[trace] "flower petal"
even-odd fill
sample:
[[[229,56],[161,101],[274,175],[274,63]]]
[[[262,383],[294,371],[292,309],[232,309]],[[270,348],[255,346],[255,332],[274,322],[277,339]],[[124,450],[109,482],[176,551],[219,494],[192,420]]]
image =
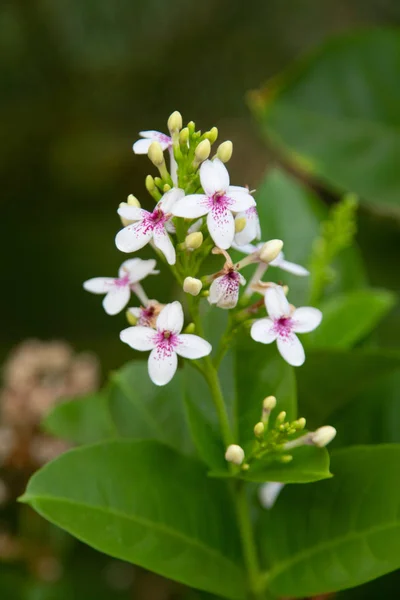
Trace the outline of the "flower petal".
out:
[[[176,353],[181,356],[185,358],[192,359],[196,359],[201,358],[210,354],[212,350],[212,347],[210,343],[202,338],[196,335],[190,334],[180,334],[178,337],[178,344],[175,348]]]
[[[207,196],[203,194],[195,194],[186,196],[180,200],[177,200],[172,207],[171,211],[174,216],[194,219],[202,216],[208,213],[211,207]]]
[[[237,189],[232,189],[232,187],[229,187],[226,193],[226,196],[231,199],[232,202],[230,207],[232,211],[237,212],[245,211],[252,207],[256,207],[256,203],[254,199],[246,188],[243,188],[243,191],[237,191]]]
[[[267,289],[265,295],[265,303],[267,311],[269,316],[275,319],[278,319],[283,316],[289,316],[290,312],[290,307],[282,287],[280,286],[274,286]]]
[[[149,375],[154,384],[160,386],[166,385],[173,377],[176,371],[178,361],[176,352],[170,349],[167,349],[161,346],[158,346],[151,351],[148,361],[148,369]]]
[[[148,327],[138,326],[133,326],[125,329],[120,332],[120,339],[134,349],[140,351],[145,351],[152,350],[156,345],[156,338],[157,334],[154,330]]]
[[[264,508],[268,509],[272,508],[276,501],[280,493],[284,486],[284,484],[279,482],[269,482],[260,486],[259,491],[259,499],[261,504]]]
[[[216,304],[218,307],[226,309],[234,308],[237,304],[240,284],[242,284],[242,280],[246,281],[237,274],[239,276],[232,280],[228,275],[224,275],[217,278],[213,281],[210,287],[208,299],[210,304]]]
[[[134,153],[137,154],[146,155],[152,142],[156,140],[150,139],[142,139],[140,140],[139,140],[134,143],[132,148]]]
[[[238,246],[246,246],[255,239],[259,239],[260,235],[260,226],[257,211],[255,207],[251,207],[250,209],[241,212],[236,215],[235,220],[241,218],[246,218],[246,224],[243,230],[235,234],[234,243]]]
[[[120,251],[128,253],[133,252],[142,248],[152,239],[153,233],[153,228],[149,226],[145,219],[136,223],[127,226],[118,233],[115,239],[116,246]]]
[[[284,260],[284,253],[280,252],[276,258],[268,264],[272,266],[280,268],[286,271],[295,275],[301,276],[305,276],[309,275],[309,271],[300,265]]]
[[[305,355],[303,347],[300,341],[294,333],[284,337],[278,337],[277,342],[278,349],[281,355],[290,365],[295,366],[300,366],[304,363],[305,359]]]
[[[169,265],[174,265],[176,261],[176,253],[175,248],[163,224],[158,224],[154,229],[153,234],[153,238],[155,246],[163,253]]]
[[[120,266],[119,273],[119,277],[121,278],[128,273],[130,276],[130,284],[135,283],[142,280],[154,271],[156,264],[156,260],[154,259],[143,260],[139,258],[134,258],[126,261]]]
[[[322,317],[322,313],[319,309],[312,307],[302,307],[295,310],[292,316],[293,324],[293,331],[300,333],[305,333],[313,331],[321,323]]]
[[[122,205],[124,206],[119,207],[117,211],[118,215],[124,218],[132,221],[136,221],[141,220],[150,214],[145,210],[138,207],[131,206],[127,205]]]
[[[222,249],[229,249],[233,241],[235,232],[234,219],[232,213],[228,210],[217,205],[207,214],[207,224],[209,232],[216,246]]]
[[[115,282],[115,278],[103,277],[97,277],[88,280],[83,283],[83,286],[85,290],[95,294],[101,294],[108,293],[114,284]]]
[[[200,168],[200,179],[202,187],[208,196],[212,196],[217,192],[225,192],[229,186],[229,174],[224,164],[217,158],[212,161],[208,160],[203,162]]]
[[[128,303],[130,298],[131,293],[128,285],[121,286],[119,285],[114,285],[111,289],[106,295],[103,300],[103,306],[106,313],[110,315],[114,315],[119,313]]]
[[[169,136],[161,132],[154,130],[147,130],[139,132],[139,135],[144,138],[150,139],[150,143],[155,141],[159,142],[163,150],[167,149],[171,144],[172,140]]]
[[[177,301],[171,303],[166,305],[161,311],[157,319],[157,329],[160,331],[169,331],[179,335],[183,327],[184,319],[183,311],[181,303]]]
[[[250,332],[252,339],[258,342],[265,344],[271,343],[277,339],[277,334],[274,329],[274,324],[272,320],[268,318],[264,318],[255,321],[252,326]]]
[[[158,207],[165,213],[170,213],[172,208],[176,201],[180,200],[185,197],[185,191],[179,188],[174,187],[163,195],[162,199],[158,203]]]

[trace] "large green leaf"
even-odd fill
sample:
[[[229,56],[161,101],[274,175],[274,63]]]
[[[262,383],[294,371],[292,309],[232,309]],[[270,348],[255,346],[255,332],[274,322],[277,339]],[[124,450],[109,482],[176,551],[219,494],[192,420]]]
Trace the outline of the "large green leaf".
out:
[[[335,452],[332,457],[332,470],[335,475],[332,479],[305,486],[289,486],[283,490],[274,508],[264,513],[259,524],[260,542],[264,557],[269,566],[269,583],[273,592],[279,596],[306,597],[356,586],[394,570],[400,567],[400,445],[362,446]]]
[[[348,349],[367,336],[395,304],[395,295],[388,291],[382,290],[362,289],[331,297],[321,304],[320,308],[323,314],[323,319],[319,327],[304,338],[305,345],[312,347]]]
[[[343,36],[329,41],[306,60],[300,61],[285,73],[269,82],[263,91],[253,96],[253,106],[268,139],[286,154],[287,158],[310,174],[314,175],[338,189],[352,191],[367,201],[399,207],[400,172],[398,168],[398,158],[400,154],[400,118],[398,108],[400,101],[400,87],[398,80],[400,65],[400,33],[395,30],[377,30]]]
[[[400,367],[400,354],[396,352],[373,350],[354,350],[350,351],[334,350],[309,350],[307,354],[306,363],[296,371],[298,388],[299,408],[301,415],[306,417],[308,426],[312,429],[326,423],[330,415],[354,399],[359,394],[373,384],[378,377],[391,373]]]
[[[241,565],[240,544],[236,530],[232,525],[234,518],[229,493],[221,482],[207,478],[201,464],[157,442],[124,440],[107,442],[70,451],[47,465],[34,475],[22,500],[28,503],[44,517],[100,551],[144,567],[193,587],[238,600],[245,599],[245,580]]]
[[[260,421],[262,408],[262,402],[265,397],[271,395],[276,396],[277,405],[270,415],[271,423],[281,411],[286,411],[288,420],[295,420],[297,413],[296,382],[293,369],[279,356],[275,345],[262,346],[252,340],[247,333],[240,337],[235,347],[236,363],[235,367],[236,391],[237,438],[239,444],[243,446],[246,451],[250,449],[254,440],[253,430],[256,423]]]

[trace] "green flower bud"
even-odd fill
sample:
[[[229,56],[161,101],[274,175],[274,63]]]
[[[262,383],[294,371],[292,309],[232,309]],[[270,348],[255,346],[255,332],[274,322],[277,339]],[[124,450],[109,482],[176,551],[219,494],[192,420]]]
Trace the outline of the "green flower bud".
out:
[[[226,141],[219,145],[216,155],[223,163],[227,163],[230,159],[232,155],[233,149],[233,145],[231,141]]]
[[[182,118],[181,114],[177,111],[174,111],[170,116],[168,120],[168,128],[171,134],[171,135],[178,132],[182,129]]]
[[[160,167],[164,162],[164,156],[162,148],[159,142],[152,142],[149,148],[148,152],[148,156],[151,161],[156,167]]]

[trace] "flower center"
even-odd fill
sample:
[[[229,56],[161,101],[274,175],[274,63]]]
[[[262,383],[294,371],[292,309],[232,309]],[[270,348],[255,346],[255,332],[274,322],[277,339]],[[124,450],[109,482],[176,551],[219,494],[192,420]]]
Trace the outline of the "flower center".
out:
[[[221,191],[215,193],[214,194],[211,198],[212,204],[214,208],[225,208],[230,205],[230,200],[225,194],[225,192]]]
[[[172,332],[168,330],[158,331],[156,335],[156,343],[158,348],[162,351],[170,354],[179,343],[178,336]]]
[[[122,277],[123,278],[118,278],[114,280],[114,284],[118,287],[124,287],[128,285],[129,285],[130,281],[129,274],[127,274]]]
[[[161,209],[157,208],[151,213],[151,214],[149,218],[154,224],[158,223],[163,220],[165,216],[163,211]]]
[[[293,324],[293,320],[289,317],[279,317],[281,318],[275,320],[274,323],[274,329],[275,331],[280,337],[287,338],[291,335]]]

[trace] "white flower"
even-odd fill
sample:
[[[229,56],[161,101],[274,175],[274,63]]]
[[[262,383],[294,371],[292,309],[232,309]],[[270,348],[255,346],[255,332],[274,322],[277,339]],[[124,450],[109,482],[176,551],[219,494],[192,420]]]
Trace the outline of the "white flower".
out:
[[[136,320],[135,325],[154,328],[156,327],[157,318],[163,307],[160,303],[155,300],[149,300],[145,306],[139,307],[132,307],[128,309],[128,313],[132,315]]]
[[[284,359],[290,364],[294,366],[299,366],[303,364],[305,360],[305,355],[303,347],[295,333],[306,333],[315,329],[320,323],[322,319],[322,314],[320,310],[312,307],[304,307],[292,310],[288,302],[281,286],[267,288],[265,295],[265,304],[269,317],[258,320],[254,322],[251,328],[251,337],[256,341],[267,344],[277,341],[278,350]]]
[[[177,355],[191,359],[198,359],[210,354],[212,347],[207,341],[196,335],[180,333],[183,326],[184,318],[181,304],[177,300],[165,306],[157,317],[156,330],[147,327],[139,326],[130,327],[122,331],[120,335],[121,340],[137,351],[150,351],[148,366],[149,375],[152,381],[159,386],[166,385],[173,377],[177,368]]]
[[[103,306],[107,314],[114,315],[118,313],[128,304],[132,290],[140,297],[142,296],[142,289],[138,282],[145,278],[148,274],[156,274],[159,272],[154,270],[156,263],[155,259],[143,260],[139,258],[135,258],[126,261],[122,264],[119,270],[118,278],[102,277],[98,277],[90,279],[84,282],[83,286],[85,290],[97,294],[106,294],[103,302]]]
[[[161,146],[163,150],[169,149],[172,145],[172,141],[170,137],[160,132],[152,130],[138,132],[143,139],[136,141],[133,145],[133,150],[135,154],[147,154],[150,146],[154,142],[158,142]]]
[[[284,486],[284,483],[274,482],[268,482],[259,487],[259,499],[262,506],[267,509],[271,509],[275,503],[280,493]]]
[[[221,308],[226,309],[234,308],[237,304],[239,296],[239,291],[240,285],[244,285],[246,281],[242,275],[233,268],[226,273],[216,278],[210,286],[208,300],[210,304],[214,304]]]
[[[165,256],[169,264],[175,264],[176,258],[176,254],[175,249],[168,234],[167,229],[171,216],[171,209],[175,202],[184,196],[184,191],[178,188],[171,188],[161,199],[157,204],[153,212],[149,212],[143,209],[130,206],[123,206],[118,209],[118,214],[122,217],[135,222],[121,230],[116,237],[116,245],[118,249],[124,252],[133,252],[140,249],[152,240],[154,244]]]
[[[246,218],[246,224],[243,230],[235,234],[234,240],[234,244],[239,247],[248,244],[256,239],[260,241],[261,235],[261,230],[260,223],[258,215],[257,210],[254,205],[245,211],[241,212],[236,215],[235,220],[242,218]]]
[[[235,233],[234,217],[232,213],[243,212],[256,204],[246,187],[230,186],[229,174],[223,163],[218,159],[204,161],[200,168],[200,182],[206,194],[188,195],[175,203],[172,209],[174,216],[196,219],[207,214],[207,225],[211,236],[217,246],[223,249],[228,249],[232,244]]]

